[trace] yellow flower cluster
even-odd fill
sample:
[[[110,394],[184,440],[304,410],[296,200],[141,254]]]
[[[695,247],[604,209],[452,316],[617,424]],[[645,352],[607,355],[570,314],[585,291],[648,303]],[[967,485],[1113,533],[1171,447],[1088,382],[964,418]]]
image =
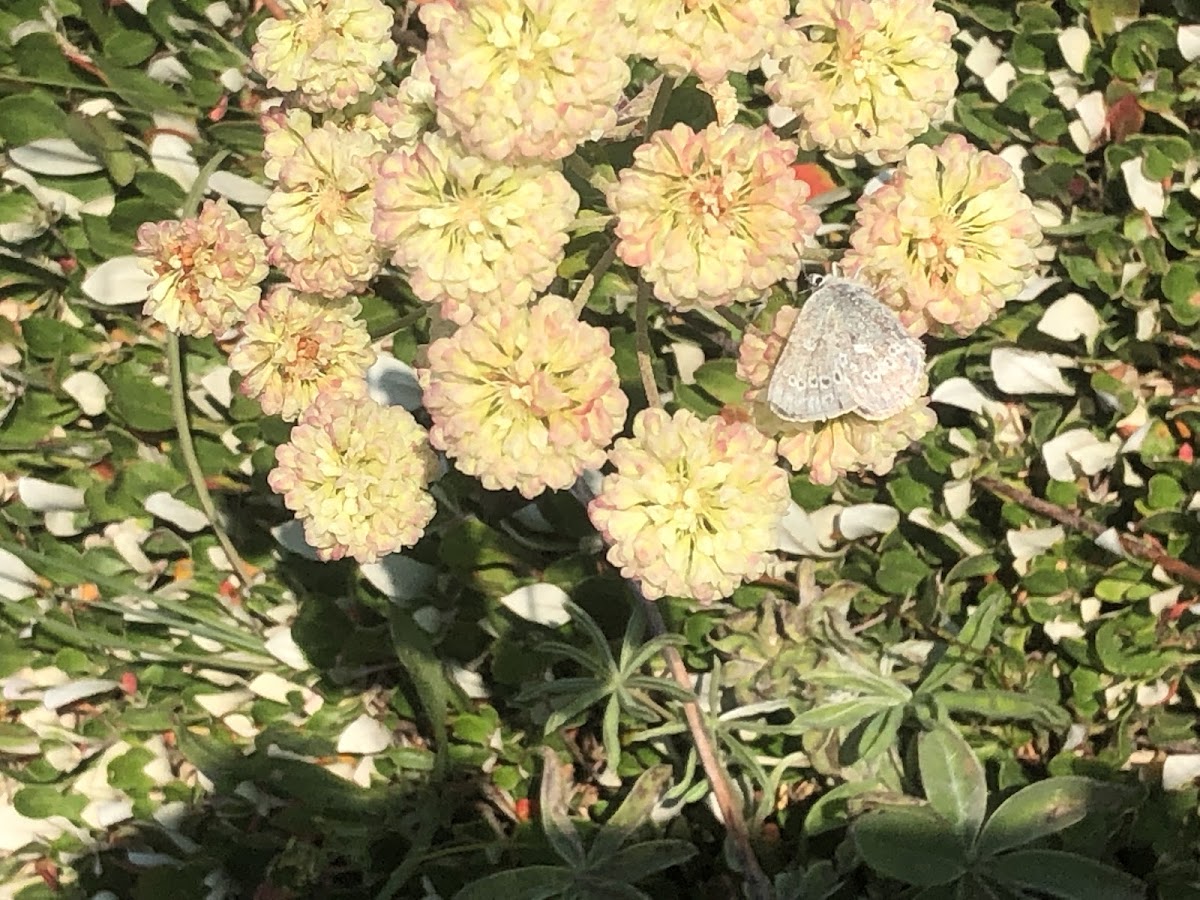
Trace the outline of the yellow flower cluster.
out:
[[[958,28],[952,16],[935,10],[932,0],[805,0],[772,51],[779,68],[766,83],[768,95],[799,118],[798,140],[805,149],[819,148],[837,155],[872,154],[884,161],[898,160],[910,142],[944,117],[957,87],[957,55],[949,43]]]
[[[528,308],[497,309],[478,316],[451,336],[437,340],[427,349],[428,362],[418,373],[424,392],[424,404],[432,419],[431,442],[447,454],[461,471],[479,477],[486,489],[516,489],[529,499],[548,489],[568,488],[584,470],[599,468],[605,462],[605,450],[624,423],[628,400],[621,391],[607,331],[579,322],[568,300],[550,294]]]
[[[277,466],[268,474],[268,483],[303,523],[306,541],[323,561],[349,556],[365,564],[417,543],[435,512],[435,502],[426,489],[437,471],[437,460],[427,442],[427,436],[409,412],[399,406],[385,407],[364,396],[349,395],[336,390],[320,393],[292,430],[290,440],[276,449]]]
[[[694,74],[704,83],[712,84],[721,81],[731,72],[745,73],[757,66],[775,35],[783,30],[789,6],[787,0],[694,0],[685,4],[675,0],[620,0],[620,13],[633,35],[635,54],[655,61],[673,76]]]
[[[362,310],[357,300],[331,301],[298,292],[287,285],[277,285],[257,304],[247,311],[240,336],[229,355],[230,366],[243,377],[240,392],[258,401],[264,412],[294,422],[319,393],[336,388],[344,392],[365,393],[364,373],[375,359],[366,327],[357,317]]]
[[[268,273],[266,248],[263,242],[224,199],[205,201],[196,218],[142,224],[138,230],[135,250],[142,268],[153,277],[143,311],[176,333],[200,337],[224,333],[240,321],[244,312],[257,302],[261,294],[260,283]]]
[[[437,121],[446,134],[457,137],[471,152],[498,161],[552,161],[569,155],[582,142],[602,134],[616,123],[615,108],[631,75],[624,59],[630,38],[618,16],[615,0],[590,0],[584,4],[554,0],[437,0],[420,6],[420,18],[430,33],[425,56],[436,91]]]
[[[895,307],[912,334],[948,329],[960,335],[970,334],[1017,294],[1038,265],[1034,250],[1043,238],[1029,198],[1023,194],[1009,164],[997,155],[975,149],[960,135],[951,135],[939,147],[912,146],[888,183],[860,201],[850,248],[842,259],[845,269],[878,287],[881,298]]]
[[[676,308],[714,307],[756,299],[778,281],[799,275],[801,247],[816,233],[819,215],[807,204],[810,188],[793,173],[797,146],[776,136],[767,128],[751,128],[737,124],[723,128],[715,124],[698,133],[681,123],[669,130],[658,132],[635,151],[633,165],[623,170],[608,194],[608,204],[617,217],[618,255],[627,265],[639,267],[644,277],[653,282],[655,297]]]
[[[749,424],[713,418],[704,421],[687,410],[670,415],[659,408],[641,411],[634,420],[632,438],[619,438],[609,456],[616,472],[606,476],[596,497],[589,505],[590,520],[610,545],[607,558],[628,578],[637,580],[648,599],[670,595],[710,602],[731,595],[739,585],[762,574],[776,539],[776,529],[790,501],[787,477],[775,464],[776,444]]]
[[[299,92],[305,106],[314,112],[342,109],[373,90],[382,77],[384,67],[394,59],[398,48],[390,37],[395,22],[394,11],[380,0],[278,0],[293,16],[282,19],[268,19],[257,28],[257,42],[252,51],[252,63],[257,71],[266,77],[268,86],[282,92]]]
[[[265,172],[278,181],[263,212],[262,231],[268,247],[268,258],[300,291],[335,298],[362,291],[379,270],[380,254],[371,230],[375,208],[374,193],[375,167],[383,150],[369,133],[327,123],[316,128],[307,112],[297,111],[264,118],[266,164]]]
[[[510,166],[465,153],[456,143],[436,133],[428,133],[412,149],[397,151],[383,158],[378,171],[374,233],[380,245],[392,250],[392,262],[406,271],[414,293],[425,302],[440,304],[442,316],[461,324],[480,311],[526,304],[553,280],[568,239],[567,231],[579,208],[579,199],[559,170],[549,165]]]

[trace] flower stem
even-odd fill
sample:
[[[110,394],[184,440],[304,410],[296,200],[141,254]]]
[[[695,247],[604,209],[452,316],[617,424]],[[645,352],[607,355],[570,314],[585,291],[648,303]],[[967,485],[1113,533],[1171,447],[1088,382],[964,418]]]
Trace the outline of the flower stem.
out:
[[[656,408],[663,408],[663,403],[657,387],[653,370],[652,346],[648,330],[650,283],[644,280],[639,280],[635,309],[635,328],[636,350],[641,381],[649,403]]]
[[[168,331],[166,342],[172,414],[179,440],[181,453],[193,488],[196,493],[202,509],[220,545],[241,583],[243,589],[248,589],[251,583],[249,572],[220,523],[197,456],[188,418],[185,387],[185,375],[182,356],[180,335]]]
[[[587,302],[596,283],[601,279],[611,266],[616,256],[616,242],[614,238],[608,245],[595,264],[582,281],[572,300],[574,310],[577,316],[581,313]]]
[[[197,456],[188,417],[181,336],[173,332],[168,332],[165,344],[167,358],[172,414],[189,479],[212,530],[244,589],[248,589],[251,583],[249,571],[220,523]],[[207,189],[208,180],[228,155],[229,151],[220,151],[207,161],[198,174],[183,204],[182,213],[184,218],[194,216]]]
[[[1076,512],[1035,496],[1029,492],[992,477],[985,476],[975,479],[975,483],[997,496],[1015,502],[1031,511],[1049,518],[1058,523],[1099,538],[1110,529]],[[1114,532],[1118,544],[1124,552],[1159,567],[1176,578],[1200,585],[1200,569],[1167,554],[1160,544],[1150,536],[1138,536]]]
[[[712,736],[706,726],[703,713],[695,696],[695,689],[683,658],[676,647],[668,644],[661,651],[673,680],[693,698],[683,703],[688,730],[737,857],[749,900],[772,900],[774,894],[769,880],[763,871],[754,851],[742,808],[737,799],[731,780],[720,759]],[[669,633],[657,604],[646,598],[634,581],[626,580],[626,586],[644,611],[651,637],[658,637]],[[571,493],[586,508],[595,495],[581,478],[571,487]]]
[[[704,721],[703,714],[696,698],[684,702],[685,718],[702,767],[709,782],[734,849],[750,900],[771,900],[773,893],[770,883],[756,857],[742,808],[736,797],[731,780],[722,763]],[[692,681],[682,657],[676,647],[668,645],[661,651],[674,680],[687,691],[694,692]],[[645,598],[634,583],[628,582],[629,587],[643,606],[652,636],[656,637],[667,633],[666,625],[656,604]]]
[[[663,77],[650,112],[647,117],[645,128],[645,136],[648,140],[660,127],[669,101],[677,82],[669,77]]]

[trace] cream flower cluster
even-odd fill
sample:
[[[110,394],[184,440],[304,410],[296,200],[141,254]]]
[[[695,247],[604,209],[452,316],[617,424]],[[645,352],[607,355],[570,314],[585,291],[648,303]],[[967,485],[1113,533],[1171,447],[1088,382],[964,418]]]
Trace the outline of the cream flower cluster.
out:
[[[631,75],[624,59],[630,38],[618,15],[615,0],[590,0],[584,4],[553,0],[435,0],[420,7],[420,18],[430,33],[425,58],[435,87],[438,124],[447,134],[458,137],[470,152],[498,161],[552,161],[570,155],[580,143],[600,135],[616,123],[615,108]]]
[[[805,0],[772,51],[779,69],[766,83],[768,95],[799,118],[798,140],[805,149],[819,148],[841,156],[872,153],[885,162],[899,159],[910,142],[944,117],[957,87],[957,57],[950,43],[958,28],[952,16],[935,10],[932,0]]]
[[[362,118],[360,127],[370,130],[379,142],[390,149],[412,148],[422,135],[434,129],[436,120],[435,91],[424,56],[419,54],[415,59],[409,73],[391,93],[373,103],[370,112]]]
[[[607,331],[579,322],[568,300],[550,294],[528,308],[497,309],[479,316],[450,336],[435,341],[427,350],[427,364],[417,372],[424,391],[424,404],[432,419],[431,443],[451,457],[462,472],[479,477],[486,489],[516,489],[529,499],[546,490],[568,488],[584,470],[602,467],[611,438],[623,427],[628,403],[621,390]]]
[[[379,270],[380,254],[373,235],[375,166],[383,152],[371,134],[326,123],[316,128],[305,112],[295,110],[285,115],[264,118],[266,174],[278,181],[263,212],[262,231],[268,247],[268,258],[299,290],[335,299],[364,289]]]
[[[609,457],[616,471],[604,478],[596,498],[588,505],[591,521],[609,543],[608,558],[627,578],[636,579],[646,597],[679,596],[710,602],[731,595],[742,582],[761,576],[775,541],[775,531],[790,501],[787,477],[775,464],[776,444],[749,424],[713,418],[703,420],[687,410],[671,415],[660,409],[647,409],[635,416],[632,437],[618,439]]]
[[[623,170],[608,194],[608,203],[617,218],[618,255],[626,264],[640,268],[643,276],[653,283],[656,298],[677,308],[714,307],[757,299],[776,282],[799,275],[801,247],[814,235],[820,223],[817,213],[806,204],[810,188],[793,173],[797,146],[776,136],[768,129],[733,124],[724,128],[714,124],[699,133],[680,123],[668,131],[659,131],[635,151],[633,165]]]
[[[294,16],[283,19],[268,19],[257,28],[257,42],[252,51],[252,63],[257,71],[266,77],[268,86],[282,92],[299,92],[306,107],[315,112],[342,109],[373,90],[383,76],[383,68],[395,58],[397,47],[390,37],[396,19],[393,10],[380,0],[279,0]]]
[[[800,423],[784,420],[772,412],[766,401],[766,389],[775,365],[799,313],[799,308],[791,305],[781,308],[775,315],[770,332],[747,331],[739,348],[737,376],[749,385],[744,398],[750,405],[754,423],[763,433],[777,437],[779,454],[796,470],[808,468],[807,476],[816,484],[832,484],[839,476],[852,472],[870,471],[881,475],[891,471],[898,454],[930,431],[936,423],[936,416],[928,407],[928,399],[923,397],[907,408],[881,421],[868,420],[855,414],[847,414],[828,421]]]
[[[721,81],[731,72],[745,73],[757,66],[776,34],[784,29],[789,7],[787,0],[694,0],[685,4],[675,0],[621,0],[619,5],[621,16],[633,35],[635,54],[654,60],[672,76],[694,74],[704,83],[712,84]]]
[[[938,147],[912,146],[888,183],[860,201],[850,249],[843,258],[843,267],[880,288],[880,295],[897,309],[912,334],[948,329],[962,336],[975,330],[1018,293],[1038,263],[1034,251],[1043,238],[1029,199],[1023,194],[1009,164],[997,155],[973,148],[962,135],[951,135]]]
[[[385,407],[364,396],[349,395],[335,390],[319,394],[292,430],[290,440],[276,449],[277,466],[267,476],[271,487],[304,524],[305,539],[323,561],[349,556],[365,564],[417,543],[434,514],[436,505],[426,488],[437,471],[437,459],[428,445],[427,436],[409,412],[399,406]]]
[[[367,329],[358,317],[362,309],[356,300],[331,301],[298,292],[287,285],[275,285],[259,303],[247,310],[239,338],[229,354],[230,367],[243,376],[240,392],[258,401],[264,412],[294,422],[320,392],[334,389],[355,393],[365,393],[365,372],[376,358]]]
[[[392,262],[406,271],[414,293],[425,302],[440,304],[442,315],[460,324],[489,309],[524,305],[552,282],[568,239],[567,231],[579,208],[579,199],[561,173],[551,166],[533,165],[514,167],[467,154],[456,143],[436,133],[426,134],[412,150],[392,152],[380,163],[376,188],[375,236],[381,245],[392,250]]]
[[[268,273],[266,248],[262,240],[224,199],[205,201],[195,218],[145,223],[138,228],[135,250],[141,267],[153,277],[143,312],[177,333],[200,337],[223,333],[236,325],[261,295],[260,283]]]

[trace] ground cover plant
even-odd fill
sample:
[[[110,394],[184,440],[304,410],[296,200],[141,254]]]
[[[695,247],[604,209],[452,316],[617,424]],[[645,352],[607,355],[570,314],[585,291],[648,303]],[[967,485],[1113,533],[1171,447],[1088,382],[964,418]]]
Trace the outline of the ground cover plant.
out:
[[[1200,480],[1194,467],[1200,302],[1200,12],[1192,2],[844,0],[554,3],[549,0],[228,0],[10,0],[0,10],[0,898],[203,898],[1079,898],[1200,898],[1196,661]]]

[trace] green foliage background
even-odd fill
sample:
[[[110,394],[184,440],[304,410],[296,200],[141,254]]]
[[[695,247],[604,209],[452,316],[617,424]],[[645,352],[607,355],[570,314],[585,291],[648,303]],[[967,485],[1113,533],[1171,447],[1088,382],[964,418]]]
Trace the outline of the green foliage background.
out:
[[[441,480],[442,509],[430,536],[384,574],[298,557],[275,540],[289,518],[263,480],[287,428],[240,398],[222,404],[204,378],[223,362],[212,341],[187,341],[184,360],[198,460],[237,549],[263,575],[250,593],[235,595],[210,529],[188,530],[146,509],[160,492],[197,507],[176,434],[161,333],[132,306],[97,304],[80,285],[104,261],[130,253],[138,224],[177,216],[185,192],[148,151],[166,112],[196,124],[195,160],[230,154],[223,167],[251,179],[261,176],[252,86],[227,97],[218,76],[243,66],[259,16],[235,2],[230,24],[214,26],[205,0],[151,0],[145,13],[95,0],[56,0],[45,28],[42,0],[12,0],[0,7],[0,152],[65,135],[101,163],[94,173],[35,179],[84,203],[112,195],[112,212],[62,215],[11,178],[0,192],[0,475],[0,547],[38,574],[31,588],[1,581],[0,826],[30,839],[0,856],[0,879],[16,897],[267,897],[730,897],[742,888],[680,715],[681,690],[666,676],[656,651],[673,641],[696,674],[705,714],[744,800],[757,854],[778,898],[1200,897],[1196,769],[1195,584],[1136,553],[1117,555],[1085,523],[1154,539],[1167,558],[1195,567],[1200,479],[1194,464],[1200,307],[1199,62],[1184,59],[1179,30],[1200,20],[1193,2],[945,2],[971,39],[993,41],[1016,73],[1001,101],[964,65],[951,129],[989,150],[1021,147],[1026,193],[1063,220],[1048,230],[1055,284],[1032,302],[1016,302],[968,340],[931,344],[933,386],[962,377],[999,405],[982,415],[939,403],[940,425],[886,477],[851,478],[827,489],[795,476],[792,495],[804,510],[878,503],[899,512],[895,530],[841,542],[790,580],[763,579],[716,608],[660,603],[673,637],[651,640],[573,497],[488,494],[453,471]],[[667,319],[656,337],[659,380],[682,405],[710,414],[737,388],[713,323],[687,316]],[[1102,92],[1111,113],[1106,134],[1086,153],[1067,134],[1074,114],[1055,92],[1066,28],[1083,27],[1090,45],[1073,89]],[[1005,395],[995,386],[991,351],[1010,345],[1062,355],[1068,393]],[[385,283],[363,302],[374,333],[390,334],[397,358],[411,362],[428,326],[403,285]],[[1046,444],[1076,428],[1122,445],[1111,465],[1056,481],[1047,470]],[[611,327],[625,388],[640,395],[630,327],[615,303],[626,286],[615,273],[598,286],[591,313]],[[339,736],[364,713],[391,734],[365,788],[348,779],[361,757],[338,752]],[[1097,331],[1070,341],[1037,329],[1049,301],[1075,291],[1096,311]],[[1067,511],[1077,524],[1026,554],[1020,533],[1055,523],[983,485],[993,478]],[[553,627],[516,614],[499,599],[533,583],[559,585],[572,599]],[[63,514],[32,509],[16,488],[25,477],[80,489],[83,503]],[[1134,208],[1120,166],[1134,158],[1168,193],[1162,217]],[[87,416],[64,384],[76,372],[95,372],[109,393],[103,414]],[[91,686],[64,707],[46,710],[38,677],[55,671]],[[700,343],[711,359],[685,385],[664,347],[678,338]],[[596,249],[597,236],[578,238],[560,274],[577,278]],[[696,120],[704,97],[684,85],[667,120]],[[147,565],[135,568],[117,540],[136,524]],[[170,55],[188,80],[165,84],[147,71]],[[104,825],[88,804],[129,801],[129,814]],[[853,194],[875,173],[864,167],[835,174]],[[120,118],[82,114],[80,103],[109,100]],[[306,661],[293,667],[278,626],[286,625]],[[948,486],[962,482],[970,499],[948,502]],[[1118,426],[1140,407],[1143,431]],[[825,221],[849,220],[845,203]]]

